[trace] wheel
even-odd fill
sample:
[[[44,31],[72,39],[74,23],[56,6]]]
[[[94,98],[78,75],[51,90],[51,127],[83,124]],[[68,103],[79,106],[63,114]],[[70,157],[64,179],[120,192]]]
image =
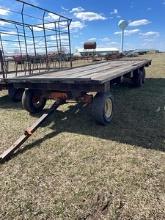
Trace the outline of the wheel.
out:
[[[21,101],[24,90],[25,89],[17,89],[10,85],[9,84],[8,90],[8,94],[9,96],[12,101],[17,102]]]
[[[25,110],[26,110],[30,113],[32,113],[32,114],[41,112],[45,106],[46,102],[46,98],[43,97],[41,91],[37,90],[26,89],[23,94],[22,99],[22,104]]]
[[[99,124],[106,125],[110,123],[112,119],[113,113],[113,103],[114,103],[112,94],[110,93],[96,93],[98,94],[94,97],[92,105],[92,114],[95,119]]]
[[[139,70],[136,72],[134,72],[132,80],[133,80],[133,83],[135,87],[142,87],[143,83],[144,83],[145,75],[145,71],[143,70]]]
[[[142,77],[143,75],[142,80],[143,85],[145,83],[146,73],[145,68],[143,68],[142,72],[143,70],[143,74]]]

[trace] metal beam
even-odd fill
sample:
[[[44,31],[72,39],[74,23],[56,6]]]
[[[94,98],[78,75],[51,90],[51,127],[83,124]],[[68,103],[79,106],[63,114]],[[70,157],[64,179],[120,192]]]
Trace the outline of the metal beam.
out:
[[[17,1],[30,6],[33,7],[34,7],[38,9],[42,10],[46,12],[51,13],[58,16],[67,20],[72,20],[67,18],[67,17],[60,15],[59,14],[46,9],[40,7],[27,2],[22,0],[15,0]]]

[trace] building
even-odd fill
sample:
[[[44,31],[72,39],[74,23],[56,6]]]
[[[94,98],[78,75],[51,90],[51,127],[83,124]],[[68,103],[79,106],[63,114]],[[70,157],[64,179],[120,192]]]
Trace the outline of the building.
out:
[[[81,56],[87,56],[91,55],[92,56],[93,54],[99,56],[104,56],[108,54],[108,55],[117,54],[119,53],[119,49],[115,48],[97,48],[94,50],[78,49],[77,48],[77,52],[81,54]]]

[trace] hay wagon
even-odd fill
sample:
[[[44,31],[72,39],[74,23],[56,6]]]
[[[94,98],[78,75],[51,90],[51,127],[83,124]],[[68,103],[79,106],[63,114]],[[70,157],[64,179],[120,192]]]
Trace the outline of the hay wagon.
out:
[[[136,87],[140,87],[143,85],[145,76],[145,67],[149,65],[151,61],[145,60],[136,60],[130,61],[116,60],[118,61],[104,62],[100,63],[81,67],[74,68],[66,70],[47,72],[35,75],[23,76],[10,79],[7,81],[15,87],[13,88],[24,90],[22,101],[23,106],[28,112],[32,113],[36,113],[40,112],[44,107],[47,99],[52,99],[56,100],[61,99],[64,101],[70,100],[74,100],[78,102],[91,103],[92,105],[92,112],[94,117],[99,123],[103,124],[107,124],[111,121],[113,113],[113,97],[111,93],[111,86],[112,84],[121,82],[123,78],[130,78],[133,82]]]
[[[120,83],[125,78],[132,80],[135,87],[140,87],[144,84],[145,76],[145,68],[151,64],[151,60],[142,60],[138,59],[130,60],[125,60],[121,59],[117,60],[100,62],[85,66],[72,68],[72,62],[70,32],[71,19],[47,10],[19,0],[21,7],[21,21],[14,21],[6,20],[1,18],[0,21],[6,22],[8,30],[4,30],[0,29],[0,35],[1,49],[0,56],[1,64],[0,87],[8,89],[10,97],[14,100],[22,100],[23,107],[29,112],[33,114],[42,111],[48,99],[54,99],[55,103],[48,113],[44,114],[31,128],[26,130],[25,134],[9,149],[1,156],[1,160],[5,158],[25,141],[48,116],[54,110],[69,100],[72,100],[92,105],[92,112],[93,116],[97,122],[105,126],[112,121],[114,100],[111,91],[111,86],[116,83]],[[28,14],[29,7],[36,11],[37,17]],[[42,23],[34,23],[35,19]],[[6,54],[6,49],[10,50],[10,53]],[[28,16],[28,21],[25,20]],[[31,19],[33,22],[29,23]]]

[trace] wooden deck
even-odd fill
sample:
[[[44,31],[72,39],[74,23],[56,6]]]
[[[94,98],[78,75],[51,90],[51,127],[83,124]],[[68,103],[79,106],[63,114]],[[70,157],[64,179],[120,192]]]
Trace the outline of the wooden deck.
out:
[[[76,68],[59,71],[40,73],[42,74],[36,74],[28,76],[21,76],[13,78],[12,77],[7,80],[14,83],[22,83],[26,82],[37,83],[48,83],[59,82],[59,81],[63,83],[92,83],[90,82],[104,83],[115,78],[131,72],[142,67],[147,66],[151,64],[151,60],[118,60],[116,61],[112,61],[99,63],[81,67],[76,67]]]

